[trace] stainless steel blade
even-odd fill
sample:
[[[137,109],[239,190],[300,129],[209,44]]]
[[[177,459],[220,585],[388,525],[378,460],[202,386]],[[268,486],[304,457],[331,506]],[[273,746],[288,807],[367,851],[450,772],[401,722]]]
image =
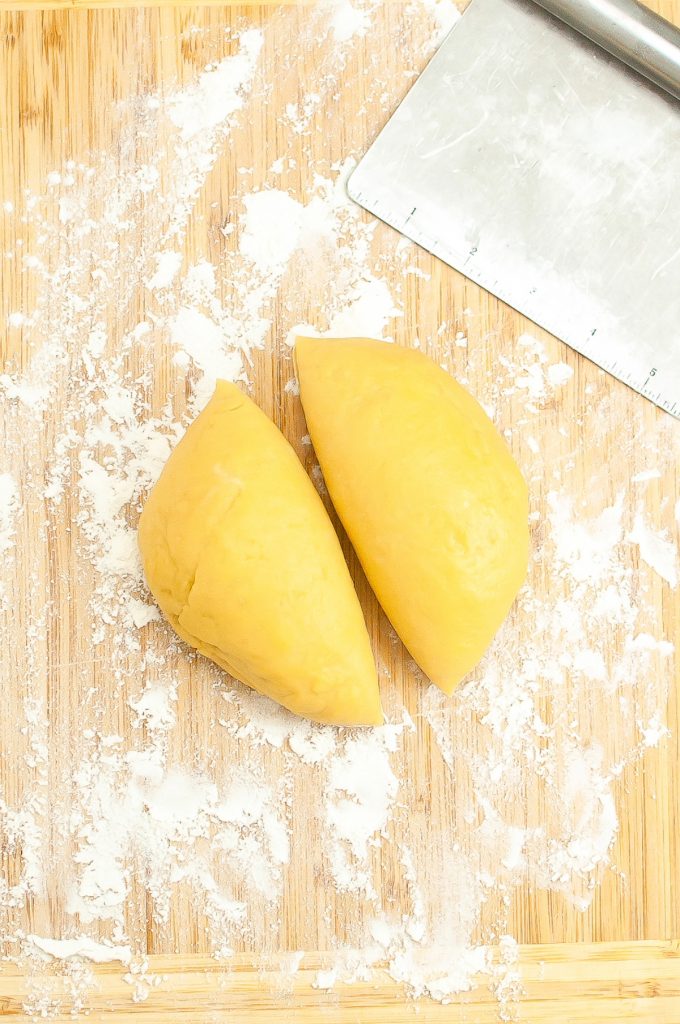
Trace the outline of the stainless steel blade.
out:
[[[348,189],[353,199],[674,415],[680,416],[680,104],[527,0],[474,0],[350,178]]]

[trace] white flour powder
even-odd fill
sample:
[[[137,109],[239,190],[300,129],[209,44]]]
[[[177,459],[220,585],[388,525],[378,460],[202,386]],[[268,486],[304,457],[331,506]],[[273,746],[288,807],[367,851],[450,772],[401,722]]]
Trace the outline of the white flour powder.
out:
[[[86,936],[82,936],[72,939],[49,939],[34,935],[27,935],[27,943],[44,953],[49,957],[57,959],[68,959],[72,957],[76,957],[98,963],[114,962],[118,961],[125,964],[129,963],[131,959],[131,951],[129,946],[116,946],[95,942]]]
[[[627,535],[626,539],[630,542],[637,545],[639,550],[639,557],[646,563],[674,589],[678,582],[678,554],[676,545],[667,536],[665,531],[655,531],[646,524],[642,514],[638,513],[635,517],[633,528]]]
[[[0,610],[15,635],[16,579],[22,580],[21,641],[11,641],[11,675],[1,683],[24,713],[4,758],[9,782],[0,796],[0,830],[14,868],[0,883],[0,929],[7,951],[31,972],[26,1011],[46,1017],[60,1009],[85,1010],[93,978],[87,962],[120,962],[133,999],[144,999],[161,980],[148,976],[147,933],[153,928],[155,952],[207,950],[227,958],[235,948],[262,957],[283,947],[280,926],[292,877],[309,886],[309,929],[330,955],[316,988],[367,977],[378,962],[413,995],[447,1001],[485,978],[508,1018],[520,996],[516,941],[508,932],[513,893],[547,889],[586,909],[611,861],[618,828],[617,779],[667,735],[665,707],[672,655],[651,591],[678,586],[678,554],[667,502],[647,500],[680,452],[677,424],[636,414],[617,446],[617,479],[625,479],[634,445],[648,466],[611,498],[605,468],[584,479],[583,451],[569,447],[560,411],[575,404],[574,356],[529,334],[505,339],[497,365],[488,366],[485,330],[470,309],[442,309],[429,336],[418,336],[410,318],[414,294],[427,322],[440,299],[435,268],[348,201],[343,184],[367,138],[363,117],[377,130],[458,13],[448,0],[394,6],[342,1],[275,13],[263,27],[232,35],[233,53],[212,62],[186,88],[126,99],[110,113],[119,126],[119,153],[94,153],[87,164],[68,160],[21,209],[3,204],[27,240],[4,257],[19,262],[36,301],[10,313],[7,328],[13,346],[20,330],[30,359],[22,373],[10,364],[1,375],[5,443],[0,458]],[[388,724],[371,732],[334,729],[303,722],[186,651],[163,623],[143,584],[135,531],[140,505],[190,418],[204,406],[220,376],[248,387],[260,372],[275,374],[277,399],[294,411],[297,392],[289,350],[270,363],[275,317],[278,331],[372,335],[433,351],[473,391],[504,431],[530,483],[534,537],[529,578],[509,619],[479,668],[451,700],[410,668],[408,709],[392,684],[390,664],[379,664]],[[609,397],[592,383],[577,414],[589,446],[611,439]],[[241,167],[250,122],[267,109],[279,148]],[[361,47],[366,68],[380,68],[384,47],[397,48],[396,67],[365,84],[360,111],[348,70]],[[342,157],[315,158],[313,141],[337,119],[347,126]],[[299,413],[300,436],[290,436],[321,490],[323,486]],[[231,183],[219,202],[204,208],[213,174]],[[439,769],[429,780],[414,768],[424,747]],[[48,960],[63,961],[60,995],[44,972]],[[597,733],[591,710],[605,704],[612,733]],[[191,921],[186,934],[175,934],[173,920]],[[51,934],[54,919],[66,922],[62,935]]]
[[[0,473],[0,557],[7,566],[13,563],[12,552],[16,539],[16,529],[15,522],[20,508],[19,493],[18,487],[14,478],[9,472]],[[8,599],[7,590],[4,580],[0,577],[0,607],[3,607]]]

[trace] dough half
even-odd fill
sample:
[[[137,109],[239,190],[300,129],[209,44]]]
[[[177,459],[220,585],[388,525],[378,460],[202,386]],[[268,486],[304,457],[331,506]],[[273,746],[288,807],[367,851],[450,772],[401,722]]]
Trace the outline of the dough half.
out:
[[[165,615],[181,638],[240,680],[294,712],[323,723],[350,725],[383,723],[376,672],[364,619],[335,531],[322,502],[295,453],[276,426],[234,385],[220,380],[213,397],[174,450],[145,505],[139,524],[139,542],[148,585]]]

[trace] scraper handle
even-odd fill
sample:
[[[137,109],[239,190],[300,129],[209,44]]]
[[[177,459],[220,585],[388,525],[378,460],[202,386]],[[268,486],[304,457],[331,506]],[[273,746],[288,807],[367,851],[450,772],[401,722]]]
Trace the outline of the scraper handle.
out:
[[[637,71],[671,95],[680,101],[680,29],[634,0],[535,0],[541,7]]]

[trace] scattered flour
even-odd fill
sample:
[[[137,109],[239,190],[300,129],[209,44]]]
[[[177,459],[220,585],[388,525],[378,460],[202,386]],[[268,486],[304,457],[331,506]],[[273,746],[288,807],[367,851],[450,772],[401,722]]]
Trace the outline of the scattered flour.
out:
[[[156,263],[156,267],[155,271],[151,277],[147,279],[146,286],[150,291],[154,291],[169,287],[172,283],[182,264],[183,260],[182,254],[171,250],[155,254]]]
[[[506,356],[500,356],[500,362],[507,370],[510,379],[503,389],[504,394],[510,394],[518,390],[526,395],[525,410],[530,413],[535,413],[557,390],[569,384],[573,376],[573,369],[565,363],[550,363],[545,343],[540,339],[528,334],[523,334],[518,339],[519,360],[514,361]]]
[[[356,36],[364,36],[370,25],[370,17],[368,12],[359,7],[354,6],[347,0],[341,0],[333,5],[333,11],[331,19],[331,27],[335,40],[339,42],[345,42]]]
[[[604,508],[595,518],[589,519],[576,514],[570,497],[551,491],[547,496],[550,523],[555,539],[555,559],[558,572],[579,584],[600,582],[607,578],[616,566],[617,550],[623,538],[623,494],[619,495],[615,504]]]
[[[234,57],[226,58],[207,68],[199,77],[195,84],[172,95],[167,102],[167,112],[171,121],[179,130],[182,141],[185,145],[200,136],[208,136],[225,125],[234,114],[242,108],[244,100],[244,87],[251,83],[254,67],[259,57],[263,42],[262,33],[257,29],[249,29],[240,35],[241,52]]]
[[[377,896],[373,889],[370,862],[370,848],[375,845],[375,837],[383,833],[390,818],[390,811],[397,795],[399,783],[391,765],[389,753],[396,749],[396,740],[401,728],[385,726],[369,733],[361,733],[346,740],[342,752],[336,754],[328,763],[328,779],[326,801],[326,821],[332,838],[329,851],[332,875],[339,891],[364,891],[371,896]]]
[[[141,749],[123,752],[120,737],[101,737],[74,772],[79,811],[68,824],[76,868],[66,909],[83,923],[111,920],[122,927],[131,882],[128,865],[133,861],[143,868],[146,888],[154,904],[154,915],[160,923],[168,920],[172,888],[186,880],[202,898],[220,944],[214,948],[218,953],[226,936],[248,932],[248,908],[238,894],[243,885],[269,902],[279,899],[283,867],[289,860],[288,824],[278,785],[269,783],[255,770],[237,768],[228,783],[219,789],[211,778],[178,766],[168,766],[162,733],[174,725],[174,716],[155,707],[148,711],[149,693],[143,714],[151,721],[152,742]],[[215,876],[216,866],[229,876],[229,886],[219,886]],[[199,852],[208,839],[209,858]]]
[[[646,524],[642,514],[638,513],[635,518],[632,530],[626,536],[627,541],[638,546],[640,559],[648,565],[674,589],[678,583],[678,551],[676,545],[668,539],[666,533],[655,531]]]
[[[417,2],[412,5],[413,12],[418,13],[418,9],[421,4],[427,8],[433,14],[437,28],[433,41],[437,45],[440,43],[461,17],[461,13],[453,2],[453,0],[420,0],[420,3]]]
[[[332,210],[320,197],[313,197],[309,203],[304,205],[287,193],[276,189],[267,189],[246,195],[243,201],[245,206],[240,237],[240,250],[243,256],[252,262],[257,271],[264,274],[280,275],[287,266],[290,259],[298,249],[306,249],[314,254],[318,245],[332,245],[337,235],[337,229]]]
[[[459,947],[442,948],[432,947],[422,948],[410,947],[407,952],[396,954],[390,963],[389,972],[393,980],[405,983],[414,999],[426,995],[440,1002],[450,1002],[454,995],[471,990],[479,980],[479,975],[489,974],[490,969],[489,950],[481,945],[473,948]]]
[[[401,311],[395,306],[393,297],[385,281],[377,279],[359,280],[347,297],[347,306],[333,315],[329,323],[328,334],[332,336],[356,336],[383,337],[388,323],[396,316],[402,316]]]
[[[22,254],[24,266],[35,276],[38,298],[26,336],[32,357],[29,370],[19,379],[14,375],[0,375],[0,388],[38,415],[60,384],[67,388],[71,373],[70,353],[81,351],[91,376],[109,341],[106,314],[116,288],[117,323],[124,323],[141,279],[164,288],[176,260],[176,246],[181,242],[197,198],[252,85],[263,40],[261,31],[253,28],[241,34],[238,53],[223,59],[201,75],[197,84],[170,94],[163,103],[158,96],[149,97],[133,128],[121,129],[119,158],[106,152],[90,166],[69,161],[68,175],[60,177],[60,187],[66,192],[57,199],[59,214],[57,226],[49,215],[50,191],[44,197],[31,197],[31,221],[39,250]],[[161,191],[161,176],[156,164],[139,163],[135,151],[139,132],[153,138],[168,118],[176,130],[168,139],[166,187]],[[69,260],[55,260],[65,246],[72,255]],[[93,326],[99,341],[94,350],[91,341]],[[91,216],[94,209],[102,210],[98,218]]]
[[[9,465],[0,475],[0,611],[9,617],[14,573],[27,580],[24,647],[16,644],[3,692],[17,693],[24,708],[15,747],[2,754],[24,787],[0,792],[0,833],[18,870],[0,885],[2,932],[34,967],[26,1012],[45,1017],[64,1009],[43,977],[46,955],[60,962],[71,994],[67,1010],[87,1012],[88,962],[121,961],[133,1000],[144,1000],[158,983],[144,966],[148,928],[158,949],[177,950],[170,919],[177,911],[216,957],[242,949],[261,956],[278,951],[283,904],[293,873],[306,872],[313,890],[312,926],[332,953],[314,983],[321,990],[370,976],[379,962],[414,996],[450,1001],[485,979],[508,1020],[518,999],[517,943],[507,933],[512,894],[522,885],[558,892],[580,909],[590,905],[617,836],[616,783],[622,770],[666,738],[665,697],[673,650],[631,564],[631,549],[672,587],[678,580],[676,547],[646,506],[633,515],[630,491],[609,499],[600,479],[574,482],[581,453],[565,450],[549,410],[573,393],[573,372],[549,343],[527,334],[509,340],[493,373],[484,364],[484,342],[469,310],[447,310],[433,338],[416,338],[404,297],[407,287],[439,301],[410,244],[395,239],[348,201],[344,184],[366,137],[346,141],[347,160],[312,166],[308,139],[342,114],[353,86],[342,74],[360,46],[369,62],[386,40],[373,30],[381,5],[340,0],[309,9],[276,12],[263,28],[233,33],[229,55],[208,65],[186,86],[120,103],[119,153],[92,154],[90,165],[67,161],[19,211],[6,202],[3,212],[31,230],[35,243],[16,254],[37,298],[34,308],[12,311],[8,328],[21,333],[30,356],[26,370],[0,373]],[[142,582],[135,530],[141,503],[191,417],[205,405],[219,376],[248,386],[275,345],[273,322],[284,333],[371,335],[447,353],[493,417],[512,428],[534,494],[548,490],[548,518],[534,522],[534,554],[529,578],[510,619],[475,675],[449,700],[409,669],[412,721],[384,664],[380,668],[389,724],[368,732],[319,727],[300,720],[188,652],[162,621]],[[404,6],[395,72],[365,87],[376,130],[459,13],[450,0],[420,0]],[[277,150],[266,155],[265,172],[235,163],[239,134],[267,105],[275,117]],[[63,650],[54,594],[39,584],[56,549],[64,560],[52,584],[68,602],[78,641]],[[634,477],[633,484],[662,477],[678,447],[660,430],[643,435],[654,470]],[[299,53],[315,54],[315,78],[301,80],[298,102],[277,95],[277,75],[300,74]],[[584,709],[604,701],[623,746],[593,733]],[[200,201],[212,172],[223,176],[225,195],[209,225]],[[412,771],[418,749],[429,748],[447,767],[429,782]],[[281,401],[293,404],[298,391],[288,350],[281,347]],[[28,520],[39,527],[34,551],[16,544]],[[433,802],[446,813],[447,831],[430,827]],[[53,918],[67,921],[64,937],[43,938]],[[73,703],[55,698],[52,684],[63,679]],[[604,429],[596,408],[583,429]],[[54,426],[48,437],[42,418],[48,404]],[[288,974],[300,967],[301,955],[291,953]],[[311,461],[308,436],[298,450]]]
[[[230,351],[224,334],[219,325],[207,315],[195,308],[182,307],[173,321],[170,334],[170,342],[178,347],[178,351],[199,371],[199,379],[194,388],[192,411],[197,414],[207,403],[214,391],[217,379],[236,381],[243,378],[243,364],[240,352]]]
[[[557,387],[566,384],[573,376],[574,372],[572,367],[564,363],[557,363],[549,366],[547,370],[547,379],[552,387]]]
[[[10,473],[1,473],[0,478],[0,556],[5,556],[13,546],[15,534],[15,518],[19,509],[19,492],[16,482]]]
[[[638,483],[647,482],[652,480],[661,478],[662,474],[660,470],[656,468],[642,471],[632,476],[631,479],[631,483]]]
[[[62,960],[76,957],[96,963],[105,963],[118,961],[128,965],[132,957],[130,945],[117,946],[96,942],[84,935],[77,938],[67,939],[53,939],[32,935],[27,935],[27,942],[51,958]]]

